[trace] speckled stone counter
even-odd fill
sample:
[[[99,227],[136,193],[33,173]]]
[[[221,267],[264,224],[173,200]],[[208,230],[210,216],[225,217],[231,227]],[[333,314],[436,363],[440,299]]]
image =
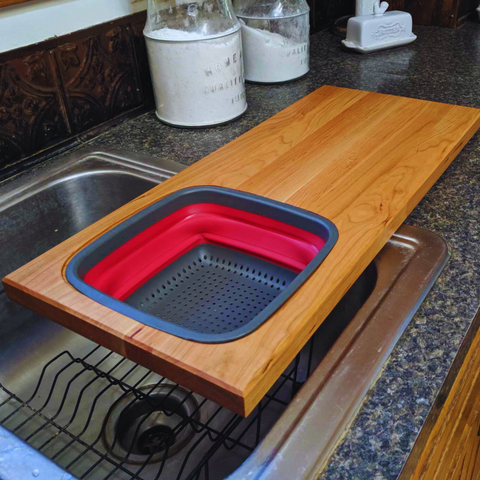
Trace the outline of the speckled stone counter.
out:
[[[398,476],[412,448],[417,435],[442,384],[480,303],[480,134],[477,134],[409,217],[407,223],[429,229],[444,237],[451,246],[452,257],[424,303],[399,341],[376,384],[369,393],[359,414],[322,475],[321,479],[393,479]],[[291,84],[276,86],[247,85],[249,109],[243,117],[229,125],[203,130],[186,130],[171,128],[160,123],[151,112],[122,124],[89,142],[88,146],[111,146],[153,155],[188,164],[195,162],[324,84],[354,88],[480,108],[480,24],[471,22],[456,30],[427,27],[413,28],[419,39],[408,47],[363,56],[342,51],[339,38],[324,30],[311,38],[311,71],[307,77]]]

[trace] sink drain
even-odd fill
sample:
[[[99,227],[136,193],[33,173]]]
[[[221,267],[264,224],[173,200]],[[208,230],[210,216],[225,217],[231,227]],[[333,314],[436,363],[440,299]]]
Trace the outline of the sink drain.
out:
[[[198,403],[193,394],[179,386],[164,384],[153,389],[153,385],[144,386],[138,389],[149,396],[138,401],[132,392],[127,395],[115,405],[108,418],[104,431],[103,439],[107,449],[116,457],[132,464],[156,463],[173,455],[186,445],[195,433],[188,418],[200,421],[200,413],[198,407]]]

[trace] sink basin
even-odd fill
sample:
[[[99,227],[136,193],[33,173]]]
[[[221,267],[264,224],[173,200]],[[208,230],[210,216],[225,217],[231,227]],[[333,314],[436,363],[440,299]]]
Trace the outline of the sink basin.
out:
[[[344,431],[355,416],[367,391],[373,384],[391,350],[447,261],[449,249],[437,235],[412,227],[402,226],[357,280],[251,415],[243,418],[184,388],[8,300],[3,292],[0,296],[0,452],[23,439],[41,460],[42,472],[52,469],[45,478],[59,478],[59,466],[77,478],[210,479],[277,478],[280,470],[283,478],[315,478],[337,445]],[[84,150],[0,185],[0,222],[2,230],[0,272],[2,276],[37,256],[180,170],[180,165],[122,152]],[[15,478],[17,457],[12,456],[0,466],[0,478]],[[1,426],[16,435],[2,435]]]
[[[92,151],[39,166],[23,175],[1,184],[0,204],[2,235],[0,239],[0,251],[4,252],[8,250],[8,255],[3,255],[0,267],[0,278],[43,253],[141,194],[185,168],[179,164],[148,158],[149,164],[138,162],[145,159],[137,155],[132,160],[132,155],[126,158],[116,151],[115,155]]]

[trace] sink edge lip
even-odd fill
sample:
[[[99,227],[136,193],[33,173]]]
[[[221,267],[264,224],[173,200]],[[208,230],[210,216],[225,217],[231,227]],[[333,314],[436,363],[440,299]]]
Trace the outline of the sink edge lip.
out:
[[[112,148],[100,148],[88,147],[61,157],[47,160],[24,172],[3,181],[0,185],[0,213],[45,190],[58,183],[67,181],[75,175],[99,173],[98,166],[84,166],[89,162],[101,162],[105,165],[109,165],[112,173],[119,173],[127,175],[134,175],[157,184],[166,180],[186,169],[186,165],[153,156],[130,151]]]
[[[347,342],[350,348],[337,349],[338,340],[306,382],[297,395],[295,402],[291,402],[283,414],[257,448],[243,464],[229,476],[227,480],[256,479],[275,479],[279,471],[291,475],[294,471],[296,476],[290,478],[315,479],[325,470],[329,460],[359,412],[368,391],[375,383],[392,350],[440,275],[451,256],[448,245],[442,237],[428,230],[408,225],[402,225],[392,237],[401,242],[403,237],[411,242],[413,236],[417,240],[418,252],[427,254],[427,261],[436,257],[435,267],[425,275],[421,290],[413,302],[406,302],[400,298],[394,310],[403,310],[403,315],[396,315],[394,325],[389,325],[389,337],[383,341],[383,349],[375,355],[375,361],[370,362],[370,375],[364,378],[356,395],[346,396],[353,407],[346,413],[339,414],[334,410],[342,408],[336,403],[324,405],[329,396],[333,399],[336,390],[345,391],[347,387],[351,387],[351,381],[345,380],[345,359],[350,360],[350,367],[355,366],[351,354],[354,345],[371,332],[375,333],[379,319],[386,308],[384,303],[391,298],[388,294],[402,286],[400,282],[410,280],[415,267],[416,254],[412,255],[407,264],[396,277],[390,289],[383,294],[369,315],[365,315],[365,304],[354,317],[365,316],[362,326],[358,327],[351,322],[340,337],[350,336],[354,338]],[[329,431],[327,439],[319,437],[318,432]],[[429,240],[434,243],[433,248],[425,248]],[[329,430],[321,427],[330,424]],[[309,445],[313,450],[307,451]]]

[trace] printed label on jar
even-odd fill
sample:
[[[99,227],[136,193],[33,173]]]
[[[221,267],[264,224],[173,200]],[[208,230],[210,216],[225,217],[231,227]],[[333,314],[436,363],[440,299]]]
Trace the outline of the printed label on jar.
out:
[[[209,85],[203,86],[203,93],[207,95],[225,91],[238,86],[243,85],[245,81],[243,75],[238,76],[224,82],[213,83]]]
[[[242,91],[241,93],[235,96],[231,99],[231,103],[233,104],[244,101],[246,97],[245,91]]]
[[[242,25],[242,31],[245,65],[245,79],[251,81],[266,83],[287,81],[301,76],[308,72],[309,66],[309,45],[308,41],[300,42],[276,33],[261,29]]]
[[[305,54],[309,55],[308,54],[308,45],[309,44],[306,43],[302,44],[296,44],[292,46],[291,44],[286,44],[285,46],[285,50],[282,52],[283,56],[287,57],[287,58],[291,57],[292,58],[305,57]]]
[[[213,67],[209,66],[204,69],[204,75],[211,81],[204,86],[202,90],[205,95],[209,95],[221,92],[244,85],[245,81],[243,74],[242,50],[238,50],[232,54],[225,57],[222,63],[216,63]],[[239,70],[242,73],[238,75]]]
[[[148,42],[147,47],[154,86],[158,116],[169,123],[183,125],[206,125],[227,121],[240,115],[246,109],[242,45],[240,30],[230,35],[196,42]]]

